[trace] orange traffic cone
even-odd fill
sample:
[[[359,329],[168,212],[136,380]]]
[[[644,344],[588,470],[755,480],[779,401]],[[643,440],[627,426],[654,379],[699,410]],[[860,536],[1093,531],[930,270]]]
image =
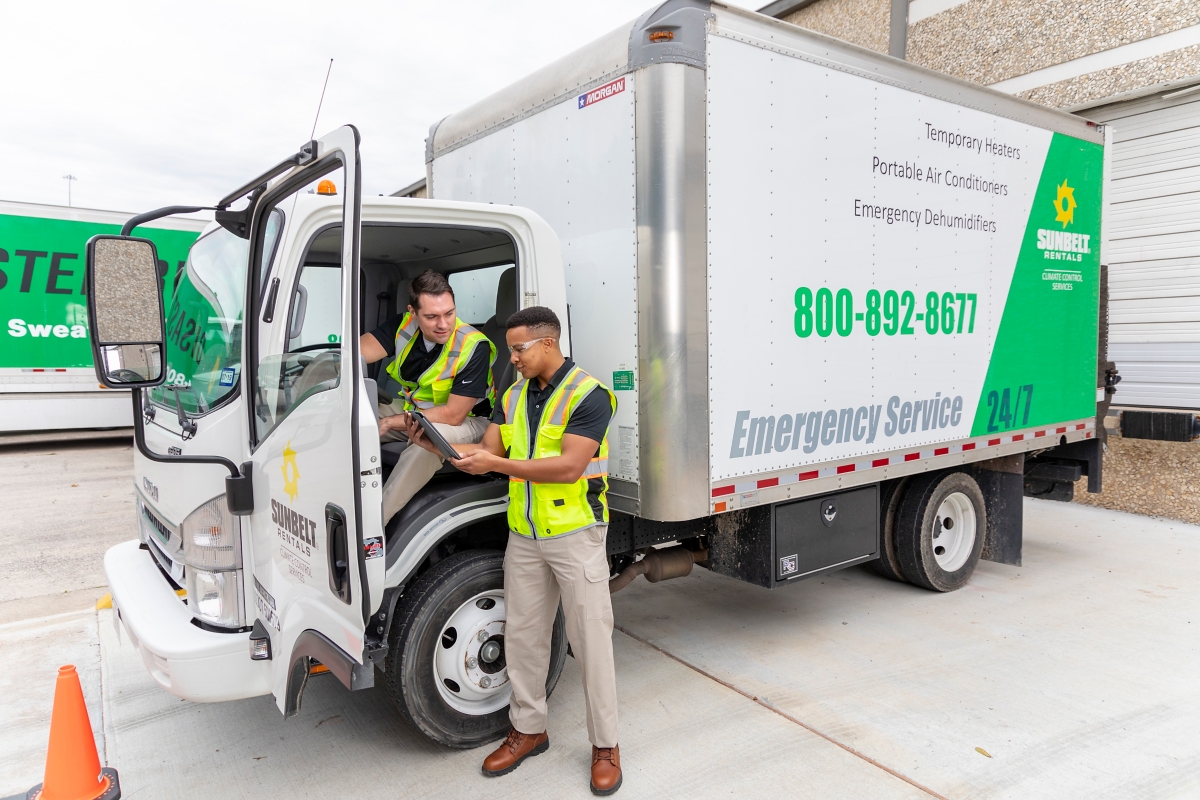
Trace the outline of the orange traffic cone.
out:
[[[79,679],[74,665],[60,667],[56,685],[44,782],[32,788],[25,796],[30,800],[116,800],[121,796],[117,772],[110,768],[101,768]]]

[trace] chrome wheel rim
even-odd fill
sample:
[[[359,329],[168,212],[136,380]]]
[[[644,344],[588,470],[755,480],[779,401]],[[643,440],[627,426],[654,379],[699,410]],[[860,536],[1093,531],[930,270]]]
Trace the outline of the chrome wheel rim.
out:
[[[934,524],[932,539],[932,548],[936,562],[943,571],[951,573],[961,569],[968,561],[973,551],[977,535],[977,517],[974,506],[969,497],[962,492],[954,492],[945,498],[939,506]]]
[[[509,704],[511,691],[504,654],[505,608],[503,589],[479,593],[461,605],[441,627],[432,666],[439,695],[453,708],[465,714],[481,716],[500,710]]]

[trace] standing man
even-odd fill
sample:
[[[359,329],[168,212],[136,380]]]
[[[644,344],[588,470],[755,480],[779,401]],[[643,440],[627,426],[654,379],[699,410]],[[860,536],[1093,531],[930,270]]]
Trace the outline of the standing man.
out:
[[[509,317],[506,337],[513,364],[522,377],[501,398],[480,444],[455,448],[464,455],[455,466],[470,474],[499,473],[509,475],[508,542],[504,561],[506,614],[505,657],[512,686],[511,729],[504,743],[483,762],[484,775],[497,776],[513,771],[524,759],[548,750],[546,684],[553,624],[561,595],[568,639],[582,674],[586,700],[588,736],[592,744],[591,789],[595,795],[613,795],[622,783],[617,736],[617,703],[612,638],[613,622],[606,543],[609,515],[607,503],[607,428],[617,405],[614,393],[563,356],[559,344],[561,324],[551,308],[529,307]],[[408,433],[425,448],[433,447],[412,424]]]
[[[450,443],[478,443],[485,431],[494,396],[491,366],[496,357],[496,348],[487,336],[457,318],[453,290],[444,276],[429,269],[410,282],[408,312],[393,317],[376,330],[360,337],[360,351],[368,364],[391,357],[386,373],[411,393],[415,406],[402,397],[379,408],[379,431],[383,442],[408,440],[409,411],[417,406]],[[383,516],[385,525],[441,467],[443,460],[438,451],[409,446],[405,448],[383,488]]]

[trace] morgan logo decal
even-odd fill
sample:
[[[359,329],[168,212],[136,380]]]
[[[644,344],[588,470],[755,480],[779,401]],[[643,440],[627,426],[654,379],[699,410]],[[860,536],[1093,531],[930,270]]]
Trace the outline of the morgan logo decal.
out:
[[[622,77],[578,97],[578,108],[583,109],[595,103],[622,92],[625,90],[625,78]]]

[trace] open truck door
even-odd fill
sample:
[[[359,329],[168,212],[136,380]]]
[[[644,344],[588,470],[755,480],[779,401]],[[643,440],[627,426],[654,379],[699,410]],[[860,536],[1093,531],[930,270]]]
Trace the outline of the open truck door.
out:
[[[378,437],[373,398],[367,394],[358,353],[361,196],[357,130],[345,126],[315,142],[311,160],[284,175],[268,190],[255,194],[250,219],[250,268],[247,284],[243,383],[255,504],[249,517],[253,584],[247,593],[254,601],[253,657],[272,660],[271,689],[281,710],[288,716],[298,712],[303,689],[315,661],[326,667],[351,690],[373,686],[373,671],[364,634],[367,621],[380,603],[383,586],[383,549]]]
[[[213,209],[221,229],[209,231],[190,255],[185,277],[175,288],[170,319],[164,322],[160,274],[153,242],[129,235],[150,220],[205,209],[172,205],[127,220],[119,235],[97,235],[88,242],[87,264],[88,311],[97,376],[106,387],[132,389],[137,470],[141,471],[139,540],[111,548],[104,562],[115,606],[159,683],[184,698],[214,701],[273,692],[282,711],[294,714],[313,662],[317,660],[352,690],[373,684],[365,624],[383,596],[384,568],[375,392],[366,390],[358,353],[361,202],[357,131],[345,126],[295,153],[219,201]]]

